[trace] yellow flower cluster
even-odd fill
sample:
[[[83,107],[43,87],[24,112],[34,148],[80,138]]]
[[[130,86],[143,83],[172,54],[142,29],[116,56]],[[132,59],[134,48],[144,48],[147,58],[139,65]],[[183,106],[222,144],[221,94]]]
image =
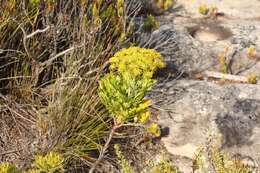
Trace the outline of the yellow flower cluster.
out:
[[[163,58],[160,53],[152,49],[148,49],[136,47],[131,47],[127,49],[123,49],[115,54],[114,57],[110,58],[109,62],[110,64],[110,70],[113,71],[118,71],[119,73],[123,73],[127,72],[132,74],[134,76],[144,75],[145,77],[152,78],[153,75],[156,70],[165,66],[165,63],[163,62]]]

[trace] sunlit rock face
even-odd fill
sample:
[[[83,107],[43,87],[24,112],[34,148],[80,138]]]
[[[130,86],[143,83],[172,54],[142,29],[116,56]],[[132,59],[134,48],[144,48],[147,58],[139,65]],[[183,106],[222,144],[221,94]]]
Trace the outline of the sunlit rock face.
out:
[[[221,149],[225,150],[232,156],[240,155],[244,158],[249,158],[255,160],[260,158],[260,85],[240,84],[232,84],[220,85],[205,81],[183,80],[178,80],[165,83],[164,87],[159,87],[157,88],[163,91],[161,96],[164,100],[160,100],[160,95],[156,94],[156,99],[161,101],[156,106],[160,108],[160,113],[159,124],[165,128],[169,128],[169,133],[162,138],[162,141],[168,152],[180,159],[184,159],[186,164],[191,166],[191,161],[197,149],[205,144],[209,133],[217,134],[221,136]],[[188,165],[184,167],[188,170]]]

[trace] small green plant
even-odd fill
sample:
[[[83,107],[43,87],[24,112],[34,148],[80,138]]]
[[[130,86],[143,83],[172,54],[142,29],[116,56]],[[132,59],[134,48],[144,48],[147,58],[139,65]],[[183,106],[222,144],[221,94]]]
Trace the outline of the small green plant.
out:
[[[228,65],[226,61],[226,55],[229,49],[229,47],[226,47],[223,52],[221,52],[218,56],[218,58],[220,66],[220,72],[227,74],[228,72]]]
[[[153,15],[149,14],[151,15],[148,15],[144,20],[143,25],[142,27],[144,31],[152,31],[154,29],[159,28],[160,24],[161,23],[157,20],[156,19]]]
[[[248,76],[248,83],[255,84],[257,84],[258,80],[258,76],[256,74],[252,73]]]
[[[43,173],[60,173],[64,172],[63,167],[64,160],[63,158],[60,154],[53,152],[51,152],[44,156],[39,155],[35,157],[34,166],[35,168],[30,172]]]
[[[249,167],[243,164],[239,158],[233,159],[232,159],[225,153],[219,150],[219,144],[213,142],[212,137],[213,136],[211,136],[208,141],[207,145],[204,147],[200,148],[198,153],[194,156],[193,165],[193,171],[198,170],[202,173],[207,173],[210,171],[212,171],[216,173],[252,173],[252,172]]]
[[[180,173],[178,169],[172,164],[171,163],[168,159],[164,158],[160,158],[160,160],[158,161],[153,160],[148,163],[148,165],[144,165],[144,167],[141,173]],[[133,168],[125,158],[123,154],[120,149],[120,147],[117,143],[114,147],[118,158],[121,169],[120,171],[123,173],[135,173],[134,169]]]
[[[162,154],[161,156],[160,154],[158,161],[153,160],[149,162],[149,164],[144,166],[144,168],[142,172],[140,173],[180,173],[179,169],[173,165],[169,159],[164,155],[166,154]]]
[[[247,48],[247,56],[250,58],[256,58],[257,54],[256,49],[256,47],[252,45],[249,45],[251,46]]]
[[[14,164],[12,164],[4,162],[2,163],[0,163],[0,173],[23,173],[19,170],[18,169]]]
[[[159,124],[153,123],[149,126],[148,130],[151,134],[157,137],[159,137],[161,134],[161,132],[158,125]]]
[[[205,4],[201,4],[198,8],[198,12],[203,15],[207,15],[209,13],[209,9]]]
[[[212,5],[213,6],[208,6],[204,4],[201,4],[198,8],[198,12],[203,15],[206,16],[215,16],[218,12],[218,8],[216,6]]]
[[[169,161],[165,160],[161,160],[161,161],[153,166],[149,173],[180,173],[176,167],[172,165]]]
[[[32,5],[36,5],[41,1],[39,0],[30,0],[30,2]]]
[[[125,158],[120,149],[120,145],[119,144],[115,144],[117,145],[114,145],[115,150],[119,163],[119,164],[121,168],[121,172],[124,173],[134,173],[134,171],[130,164],[129,163]]]

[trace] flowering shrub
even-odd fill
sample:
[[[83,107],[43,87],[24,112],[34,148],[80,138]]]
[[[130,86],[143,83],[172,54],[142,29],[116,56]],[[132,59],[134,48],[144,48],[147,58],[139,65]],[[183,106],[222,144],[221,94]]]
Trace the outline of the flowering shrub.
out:
[[[155,82],[152,78],[153,74],[157,69],[165,66],[162,56],[157,52],[155,50],[136,47],[131,47],[127,49],[123,49],[117,53],[109,60],[111,72],[107,74],[100,80],[99,91],[99,95],[103,103],[109,111],[118,122],[132,121],[133,120],[136,122],[144,123],[150,118],[150,114],[147,110],[148,106],[151,104],[151,100],[144,100],[145,95],[151,88]]]
[[[111,114],[113,119],[114,124],[110,132],[109,137],[106,142],[100,153],[99,157],[95,163],[90,169],[89,173],[93,173],[96,166],[104,156],[105,152],[108,148],[113,136],[118,128],[123,126],[127,122],[136,122],[145,123],[149,118],[150,114],[147,109],[152,102],[149,100],[145,100],[144,98],[146,94],[151,88],[155,82],[152,77],[157,68],[164,67],[164,64],[162,56],[154,50],[150,49],[145,49],[137,47],[133,47],[121,50],[113,57],[109,60],[111,72],[106,74],[101,78],[98,90],[98,93],[100,97],[102,102]],[[152,133],[154,132],[156,136],[160,133],[156,130],[160,129],[153,127],[151,132]],[[127,173],[132,171],[130,169],[126,169]],[[148,130],[151,130],[149,127]]]

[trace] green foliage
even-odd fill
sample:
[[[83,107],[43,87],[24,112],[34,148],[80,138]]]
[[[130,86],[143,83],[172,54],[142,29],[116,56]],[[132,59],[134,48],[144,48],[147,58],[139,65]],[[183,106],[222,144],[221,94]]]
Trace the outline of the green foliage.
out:
[[[2,163],[0,163],[0,173],[22,173],[22,172],[18,170],[16,166],[13,164],[8,163],[4,162]]]
[[[152,49],[148,49],[136,47],[131,47],[129,48],[120,50],[120,51],[116,53],[113,57],[109,59],[110,66],[110,70],[113,72],[118,72],[122,74],[126,72],[130,73],[134,77],[142,75],[148,78],[152,78],[153,75],[156,70],[165,66],[165,64],[161,55],[161,54],[156,51]]]
[[[116,118],[118,122],[132,121],[136,116],[139,120],[140,115],[145,112],[150,104],[150,100],[143,100],[145,95],[155,82],[154,80],[147,78],[143,76],[135,77],[128,73],[124,72],[124,73],[117,74],[109,73],[104,76],[100,81],[99,91],[99,95],[103,103],[112,115]]]
[[[143,165],[143,170],[140,172],[143,173],[180,173],[178,169],[178,168],[171,164],[170,161],[164,158],[160,158],[160,160],[158,161],[149,161],[151,162],[147,165]],[[114,147],[118,158],[121,169],[120,171],[123,173],[135,173],[134,169],[125,158],[123,154],[120,149],[120,147],[117,143]]]
[[[157,28],[159,28],[160,24],[161,23],[157,20],[156,19],[153,15],[148,15],[144,20],[143,22],[143,26],[142,27],[144,31],[149,31],[149,32]]]
[[[224,52],[221,52],[218,56],[218,58],[220,66],[220,72],[225,73],[225,74],[228,73],[228,65],[226,59],[226,55],[229,49],[229,47],[224,47],[226,48],[222,51]]]
[[[30,0],[30,2],[32,5],[36,5],[41,1],[39,0]]]
[[[124,6],[124,0],[117,0],[117,6],[118,12],[118,16],[123,16]]]
[[[169,161],[165,160],[160,160],[160,161],[152,166],[147,173],[180,173],[176,167],[172,165]]]
[[[231,159],[230,158],[227,154],[221,151],[220,150],[218,145],[212,141],[210,139],[210,143],[208,143],[205,147],[201,148],[197,154],[195,156],[193,162],[193,171],[198,170],[203,173],[207,173],[211,168],[216,173],[252,173],[252,172],[249,167],[243,164],[239,158]]]
[[[60,173],[64,172],[63,169],[63,165],[64,161],[63,157],[59,154],[54,152],[51,152],[44,156],[39,155],[35,157],[34,165],[35,169],[33,169],[37,172],[44,173]]]

